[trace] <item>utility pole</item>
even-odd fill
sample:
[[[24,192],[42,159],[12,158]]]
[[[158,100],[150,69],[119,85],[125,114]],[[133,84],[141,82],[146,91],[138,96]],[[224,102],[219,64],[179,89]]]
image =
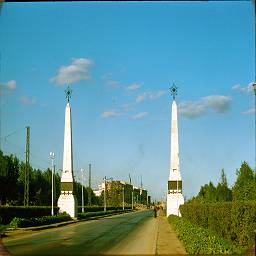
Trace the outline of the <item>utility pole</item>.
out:
[[[142,179],[142,175],[140,175],[141,180],[140,189],[140,202],[142,205],[142,190],[143,186]]]
[[[104,178],[104,212],[106,212],[106,175]]]
[[[29,165],[30,147],[30,128],[28,125],[26,128],[26,158],[25,167],[24,184],[24,206],[28,206],[29,204]]]
[[[51,214],[53,217],[54,213],[53,203],[54,201],[54,162],[55,154],[52,152],[50,152],[50,157],[52,161],[52,203]]]
[[[123,202],[122,207],[123,205],[123,211],[124,209],[124,185],[122,189]]]
[[[56,188],[56,183],[55,170],[56,166],[54,164],[54,170],[53,168],[54,172],[54,183],[53,181],[54,187],[53,186],[54,196],[54,203],[56,199],[56,190],[55,186]]]
[[[88,205],[91,206],[91,164],[89,164],[89,183],[88,198]]]
[[[132,188],[132,211],[134,207],[134,201],[133,203],[134,199],[133,190]]]
[[[81,169],[82,177],[82,213],[84,213],[84,186],[83,179],[84,181],[83,174],[83,169]]]

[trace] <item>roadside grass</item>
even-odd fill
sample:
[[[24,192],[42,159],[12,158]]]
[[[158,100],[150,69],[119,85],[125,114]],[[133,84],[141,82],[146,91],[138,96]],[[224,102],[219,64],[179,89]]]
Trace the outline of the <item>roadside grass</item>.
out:
[[[171,224],[179,238],[183,243],[188,254],[240,254],[244,252],[244,248],[240,247],[236,247],[226,240],[219,236],[214,232],[208,229],[197,226],[185,219],[171,214],[168,218],[169,223]]]

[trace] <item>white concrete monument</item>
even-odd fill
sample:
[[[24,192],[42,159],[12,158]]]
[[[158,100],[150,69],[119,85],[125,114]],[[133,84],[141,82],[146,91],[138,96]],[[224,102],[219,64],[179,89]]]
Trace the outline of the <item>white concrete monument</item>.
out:
[[[172,214],[179,216],[180,216],[179,206],[184,203],[184,198],[182,194],[182,181],[180,172],[179,157],[178,131],[177,108],[175,97],[177,94],[177,88],[174,84],[170,89],[173,97],[172,108],[171,134],[171,143],[170,166],[170,170],[168,183],[167,204],[167,217]]]
[[[69,101],[71,94],[72,90],[68,87],[66,91],[66,97],[68,100],[65,111],[65,121],[64,140],[63,163],[63,168],[61,178],[61,193],[58,202],[59,211],[68,213],[72,218],[76,217],[77,213],[77,200],[74,194],[74,188],[73,167],[73,163],[72,140],[72,132],[71,113],[71,109]]]

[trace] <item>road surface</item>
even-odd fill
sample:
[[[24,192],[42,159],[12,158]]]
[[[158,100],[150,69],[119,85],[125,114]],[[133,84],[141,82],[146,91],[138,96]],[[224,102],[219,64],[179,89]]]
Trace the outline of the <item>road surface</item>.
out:
[[[122,254],[156,254],[157,232],[158,225],[155,217],[154,219],[152,210],[147,210],[136,212],[113,216],[102,219],[78,223],[54,229],[37,232],[14,238],[5,238],[3,242],[7,250],[13,255],[85,255],[92,255],[107,254],[111,255]]]

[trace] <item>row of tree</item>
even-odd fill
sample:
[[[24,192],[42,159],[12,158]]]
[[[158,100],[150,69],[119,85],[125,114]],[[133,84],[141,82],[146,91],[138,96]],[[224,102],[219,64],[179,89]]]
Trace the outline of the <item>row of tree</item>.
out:
[[[16,157],[12,155],[4,155],[2,151],[0,151],[0,205],[23,205],[24,199],[24,187],[25,171],[26,165]],[[51,182],[52,174],[51,170],[49,169],[43,171],[38,169],[33,169],[30,165],[29,170],[29,205],[46,206],[51,204],[51,190],[52,186]],[[84,187],[84,205],[88,205],[88,196],[89,190],[91,193],[91,205],[102,205],[102,197],[96,197],[92,190],[88,187]],[[60,193],[60,178],[59,174],[54,174],[54,182],[55,186],[54,193],[54,203],[56,206]],[[78,201],[78,205],[82,205],[82,200],[81,196],[82,186],[80,182],[75,182],[74,187],[75,193]]]
[[[232,188],[229,188],[226,176],[224,171],[222,168],[220,181],[216,186],[211,182],[202,186],[197,196],[194,197],[187,202],[195,202],[206,203],[217,202],[240,201],[256,201],[256,173],[246,162],[242,162],[240,169],[236,171],[237,178]]]

